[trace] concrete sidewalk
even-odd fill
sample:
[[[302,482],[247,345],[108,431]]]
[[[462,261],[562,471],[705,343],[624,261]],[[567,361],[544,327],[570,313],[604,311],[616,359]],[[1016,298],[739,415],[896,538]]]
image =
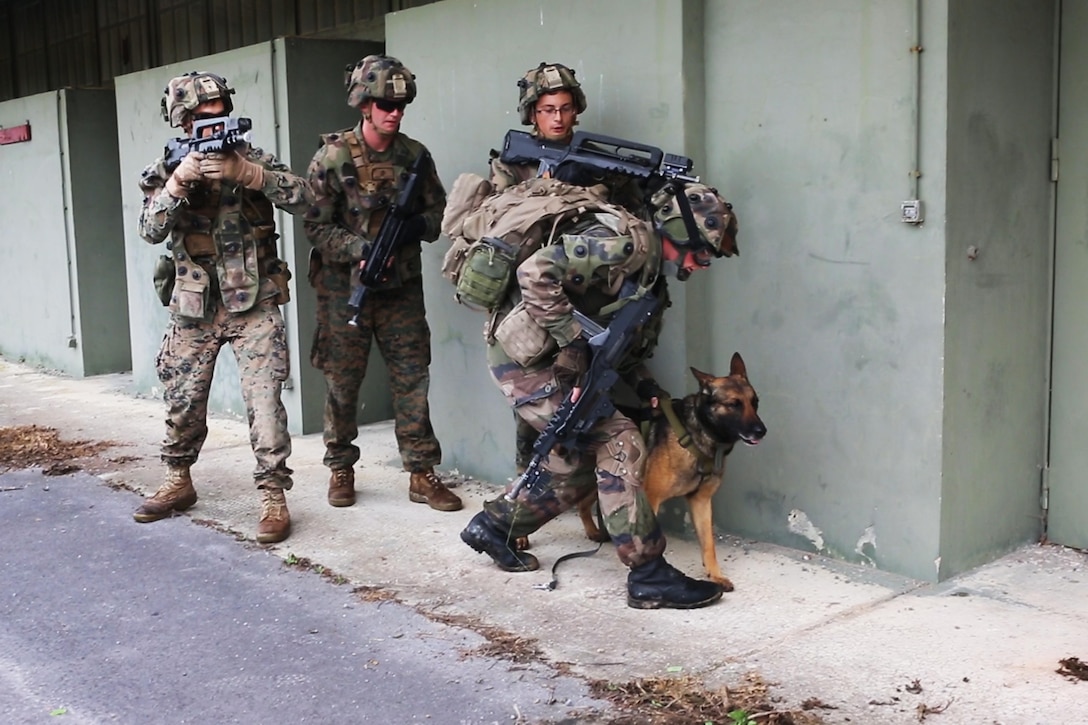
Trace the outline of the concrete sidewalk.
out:
[[[1088,723],[1088,683],[1075,683],[1056,673],[1061,658],[1088,658],[1088,555],[1056,547],[1027,546],[991,564],[941,584],[932,585],[775,546],[721,537],[718,548],[724,570],[738,588],[713,607],[691,611],[641,611],[625,606],[625,570],[607,545],[598,555],[563,564],[555,591],[541,590],[557,557],[590,547],[573,512],[561,517],[533,537],[533,552],[542,560],[540,572],[505,574],[460,542],[458,533],[496,488],[449,471],[467,505],[463,511],[442,514],[407,500],[407,474],[401,472],[391,422],[362,427],[358,443],[364,452],[357,470],[358,503],[352,508],[334,509],[325,502],[327,478],[320,435],[296,437],[290,464],[295,471],[295,487],[288,495],[294,533],[274,551],[320,564],[356,585],[376,589],[432,617],[473,627],[494,627],[536,642],[547,661],[582,677],[619,682],[681,673],[701,677],[709,686],[735,685],[752,673],[768,683],[782,710],[799,709],[806,700],[825,705],[813,711],[827,723],[1003,723]],[[104,481],[145,493],[157,488],[162,472],[157,453],[163,425],[163,403],[130,394],[127,374],[76,380],[0,360],[0,426],[38,425],[56,428],[64,439],[115,441],[93,470]],[[201,498],[188,515],[253,539],[259,499],[251,481],[253,462],[244,421],[216,417],[193,478]],[[696,543],[673,534],[666,554],[670,562],[693,576],[702,575]],[[18,542],[6,542],[9,556],[17,556]],[[117,526],[139,526],[126,516]]]

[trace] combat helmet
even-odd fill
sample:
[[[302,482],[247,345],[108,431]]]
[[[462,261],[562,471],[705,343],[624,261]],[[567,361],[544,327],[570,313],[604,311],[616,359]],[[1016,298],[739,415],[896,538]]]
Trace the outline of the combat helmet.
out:
[[[532,125],[534,105],[540,97],[549,93],[565,90],[571,93],[578,113],[583,113],[587,107],[586,96],[582,90],[573,70],[562,64],[541,62],[538,66],[526,72],[525,76],[517,82],[520,90],[518,107],[522,125]]]
[[[668,183],[653,195],[650,205],[654,210],[653,220],[655,228],[676,245],[696,251],[709,250],[717,257],[739,255],[736,242],[737,220],[732,207],[714,188],[701,183],[688,183],[675,189]],[[693,228],[687,223],[690,219],[698,238],[693,240]]]
[[[414,74],[396,58],[383,55],[368,55],[356,63],[348,65],[345,69],[345,87],[348,93],[347,105],[358,108],[367,100],[372,98],[411,103],[416,96],[417,90]]]
[[[191,71],[168,81],[160,107],[163,119],[169,122],[172,127],[181,127],[195,108],[202,103],[216,99],[223,99],[227,115],[234,109],[230,97],[235,91],[222,76],[213,73],[201,71]]]

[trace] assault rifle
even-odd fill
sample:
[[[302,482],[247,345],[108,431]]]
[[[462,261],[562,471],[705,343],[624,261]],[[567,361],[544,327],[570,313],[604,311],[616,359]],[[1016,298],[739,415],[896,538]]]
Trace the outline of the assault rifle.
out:
[[[538,164],[538,176],[549,175],[553,177],[566,165],[583,165],[604,173],[620,174],[646,181],[658,179],[667,181],[698,182],[698,177],[690,175],[694,162],[688,157],[665,152],[658,147],[584,131],[576,131],[568,145],[549,142],[524,131],[508,130],[500,157],[503,162],[520,165]]]
[[[611,415],[616,409],[610,395],[610,390],[619,378],[616,368],[638,339],[639,328],[650,318],[658,306],[659,300],[648,292],[642,297],[631,300],[621,307],[607,327],[603,327],[576,310],[573,314],[582,327],[582,335],[587,339],[591,353],[591,361],[576,398],[573,391],[569,394],[539,436],[533,448],[533,456],[522,475],[517,479],[507,497],[511,501],[515,500],[522,489],[535,486],[545,474],[542,468],[542,461],[556,445],[578,445],[599,420]]]
[[[430,151],[424,150],[408,170],[397,196],[383,218],[378,232],[371,245],[370,250],[353,286],[349,304],[354,313],[348,324],[357,326],[359,313],[368,290],[388,281],[390,273],[389,267],[397,250],[407,239],[406,221],[416,213],[424,175],[431,160]]]
[[[645,196],[644,200],[647,206],[652,195],[660,189],[667,187],[676,200],[684,221],[689,240],[698,240],[700,236],[690,205],[683,191],[685,183],[699,183],[699,177],[690,174],[694,164],[691,158],[666,152],[655,146],[583,131],[575,131],[569,144],[565,145],[547,141],[523,131],[508,130],[500,157],[503,162],[518,165],[538,163],[537,177],[564,178],[564,169],[575,179],[586,169],[594,171],[596,175],[619,174],[637,179]]]
[[[167,171],[172,173],[190,151],[196,151],[204,153],[230,151],[246,145],[250,142],[252,123],[251,119],[243,117],[235,118],[227,116],[193,120],[191,137],[181,137],[169,140],[164,151],[164,165]]]

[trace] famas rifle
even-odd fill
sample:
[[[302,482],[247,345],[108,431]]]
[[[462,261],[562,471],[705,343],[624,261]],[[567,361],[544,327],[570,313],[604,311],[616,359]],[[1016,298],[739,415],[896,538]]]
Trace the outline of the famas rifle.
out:
[[[615,370],[639,338],[639,328],[652,316],[658,305],[658,299],[648,292],[642,296],[628,301],[615,315],[607,327],[603,327],[579,312],[573,312],[582,327],[582,335],[587,339],[591,354],[588,370],[580,386],[569,394],[538,437],[533,449],[533,456],[522,475],[516,481],[507,496],[508,500],[514,501],[522,489],[535,486],[545,474],[541,464],[556,445],[572,446],[583,443],[586,435],[598,421],[612,414],[616,410],[609,392],[620,376]]]
[[[407,239],[409,229],[407,222],[417,211],[425,174],[431,162],[430,151],[424,150],[409,169],[393,203],[387,210],[358,275],[348,302],[354,313],[348,324],[358,325],[358,315],[363,305],[368,290],[388,281],[390,274],[389,267],[397,250]]]
[[[565,178],[567,171],[571,179],[579,179],[587,169],[592,172],[589,176],[598,178],[618,174],[637,179],[648,205],[652,194],[665,187],[676,198],[690,241],[700,237],[688,200],[682,192],[685,184],[700,182],[699,177],[690,174],[694,164],[690,157],[665,152],[656,146],[583,131],[575,131],[569,144],[561,144],[547,141],[523,131],[509,130],[505,136],[501,160],[512,165],[538,164],[537,177]]]
[[[549,142],[524,131],[509,130],[504,139],[501,161],[512,164],[538,164],[538,176],[554,176],[567,165],[586,166],[603,173],[624,175],[647,181],[655,179],[684,182],[698,182],[698,177],[690,175],[694,163],[689,157],[668,153],[654,146],[584,131],[576,131],[568,145]]]
[[[164,151],[164,166],[171,174],[190,151],[205,153],[231,151],[244,146],[250,142],[252,123],[251,119],[243,117],[235,118],[228,116],[219,116],[210,118],[194,120],[190,137],[181,137],[169,140]]]

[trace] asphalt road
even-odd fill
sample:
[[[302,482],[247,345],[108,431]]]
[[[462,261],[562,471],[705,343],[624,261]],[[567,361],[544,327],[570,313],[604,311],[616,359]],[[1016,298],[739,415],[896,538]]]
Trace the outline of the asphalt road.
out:
[[[521,665],[471,652],[486,640],[469,630],[437,623],[396,602],[369,602],[311,571],[286,566],[280,558],[182,516],[142,526],[130,518],[139,496],[112,489],[86,473],[49,478],[31,470],[0,474],[0,723],[82,723],[520,723],[601,722],[606,703],[590,698],[584,682],[536,663]]]

